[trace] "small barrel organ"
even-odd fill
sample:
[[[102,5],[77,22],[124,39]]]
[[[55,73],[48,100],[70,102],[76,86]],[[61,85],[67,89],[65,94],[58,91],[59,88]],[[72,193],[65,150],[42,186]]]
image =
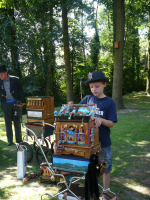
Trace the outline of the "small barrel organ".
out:
[[[27,104],[27,109],[26,107],[27,113],[27,117],[26,122],[38,122],[53,123],[54,121],[54,97],[44,96],[31,96],[26,98]]]
[[[54,125],[56,126],[55,130],[56,140],[55,146],[54,153],[59,155],[64,154],[68,154],[66,155],[72,154],[77,156],[81,156],[85,158],[89,158],[91,154],[100,152],[101,150],[101,145],[99,141],[99,133],[98,128],[95,128],[94,120],[93,120],[96,109],[96,104],[74,104],[70,115],[68,111],[67,105],[63,105],[60,111],[54,116],[55,120]]]

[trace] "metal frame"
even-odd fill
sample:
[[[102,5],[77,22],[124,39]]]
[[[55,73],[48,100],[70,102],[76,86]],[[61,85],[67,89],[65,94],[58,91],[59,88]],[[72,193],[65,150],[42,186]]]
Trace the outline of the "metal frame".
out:
[[[109,192],[114,195],[114,198],[115,196],[117,198],[116,194],[109,189],[111,188],[109,188],[105,190],[99,183],[98,185],[102,190],[102,192],[101,192],[99,197],[102,197],[103,195],[104,194],[108,192]]]
[[[66,189],[62,190],[64,191],[59,192],[54,195],[52,195],[48,193],[46,193],[41,196],[41,200],[43,196],[47,195],[51,198],[53,198],[67,191],[68,191],[75,197],[79,200],[80,200],[70,189],[72,183],[74,183],[80,180],[84,180],[85,178],[86,171],[85,173],[84,171],[84,175],[81,177],[76,177],[78,176],[71,177],[70,183],[68,185],[67,182],[63,174],[56,174],[55,172],[56,170],[57,172],[57,168],[55,166],[55,171],[53,169],[49,162],[48,161],[43,150],[39,141],[36,134],[30,129],[25,125],[23,127],[27,129],[28,131],[33,132],[31,133],[35,136],[35,140],[38,144],[44,157],[46,162],[48,165],[49,166],[45,169],[49,170],[52,175],[61,177],[62,179],[63,177],[63,181],[59,182],[57,185],[61,184],[61,183],[65,184],[66,188]],[[109,190],[111,189],[109,188],[105,190],[99,183],[98,185],[102,190],[101,194],[100,192],[100,197],[102,197],[106,192],[110,192],[112,194],[117,198],[116,194]],[[49,123],[41,122],[44,124],[54,127],[56,127]]]
[[[47,170],[49,170],[52,175],[57,176],[61,176],[59,177],[63,178],[63,181],[58,183],[59,184],[64,183],[66,187],[66,189],[62,190],[64,191],[59,192],[54,195],[50,195],[49,193],[46,193],[41,196],[41,199],[42,200],[42,197],[45,195],[47,195],[51,198],[55,197],[67,191],[68,191],[74,196],[78,199],[80,199],[70,190],[69,186],[70,188],[70,185],[68,186],[67,182],[64,176],[65,175],[60,174],[56,174],[55,172],[48,161],[42,148],[40,142],[39,142],[37,137],[35,133],[25,125],[24,124],[24,128],[25,128],[31,132],[33,132],[31,133],[35,136],[35,140],[38,144],[44,157],[46,162],[48,165]],[[47,125],[53,126],[53,125],[46,123],[43,124],[49,124]],[[78,179],[80,178],[78,177],[77,177]]]

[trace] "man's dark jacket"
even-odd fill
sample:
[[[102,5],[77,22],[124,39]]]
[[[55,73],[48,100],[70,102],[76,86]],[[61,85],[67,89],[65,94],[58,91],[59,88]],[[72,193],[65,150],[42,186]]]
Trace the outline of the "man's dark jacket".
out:
[[[14,99],[19,98],[17,99],[23,103],[25,103],[25,97],[24,99],[23,89],[20,81],[18,77],[14,76],[10,76],[9,74],[10,82],[10,92]],[[6,93],[3,82],[0,78],[0,100],[1,102],[5,102],[6,98]]]

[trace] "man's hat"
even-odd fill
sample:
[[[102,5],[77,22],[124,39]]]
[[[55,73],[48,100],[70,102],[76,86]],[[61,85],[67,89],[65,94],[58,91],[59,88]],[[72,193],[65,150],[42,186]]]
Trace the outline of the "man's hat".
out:
[[[88,80],[84,83],[87,84],[95,82],[107,82],[108,84],[109,80],[109,79],[105,77],[104,73],[100,71],[92,71],[94,72],[89,72],[88,76]]]
[[[7,72],[6,66],[4,65],[0,65],[0,73]]]

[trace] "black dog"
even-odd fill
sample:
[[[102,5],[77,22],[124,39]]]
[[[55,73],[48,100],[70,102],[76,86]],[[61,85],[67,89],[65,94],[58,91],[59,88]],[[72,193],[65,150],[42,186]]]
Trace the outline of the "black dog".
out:
[[[92,154],[90,157],[90,161],[88,165],[88,170],[86,174],[85,181],[85,200],[98,200],[99,198],[99,194],[98,177],[100,176],[105,172],[108,166],[106,161],[104,161],[104,155],[101,151],[99,154]],[[106,165],[105,166],[105,167],[102,166]],[[105,170],[102,169],[106,168],[105,169]]]

